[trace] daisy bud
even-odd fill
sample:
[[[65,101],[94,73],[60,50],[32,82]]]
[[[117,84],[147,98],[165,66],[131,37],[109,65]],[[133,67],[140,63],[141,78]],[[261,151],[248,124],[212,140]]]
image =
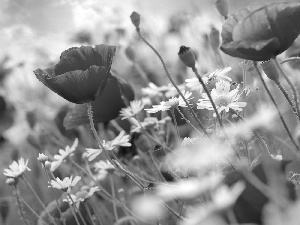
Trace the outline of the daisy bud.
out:
[[[280,72],[278,68],[277,67],[276,63],[274,59],[270,59],[270,60],[263,62],[261,65],[264,72],[266,74],[268,78],[272,80],[276,83],[279,82],[279,78]]]
[[[44,163],[48,160],[48,156],[42,153],[43,154],[39,153],[39,157],[37,158],[39,162],[40,161],[44,166]]]
[[[44,165],[45,167],[45,169],[50,170],[51,166],[51,162],[47,161],[46,161]]]
[[[15,184],[16,182],[17,181],[13,178],[7,178],[6,180],[6,184],[10,185],[11,186]]]
[[[129,60],[134,62],[136,57],[135,51],[134,50],[132,46],[128,46],[125,50],[125,54],[128,58]]]
[[[133,24],[136,28],[137,29],[139,29],[140,21],[140,14],[134,11],[130,16],[131,20]]]
[[[220,43],[220,34],[219,30],[215,29],[217,28],[212,27],[209,35],[209,40],[211,48],[215,51],[217,51],[219,49]]]
[[[228,17],[228,4],[227,0],[217,0],[215,3],[216,8],[220,14],[222,16],[226,18]]]
[[[178,55],[181,60],[187,67],[194,68],[195,66],[195,58],[194,54],[191,49],[190,47],[182,46],[181,45]]]

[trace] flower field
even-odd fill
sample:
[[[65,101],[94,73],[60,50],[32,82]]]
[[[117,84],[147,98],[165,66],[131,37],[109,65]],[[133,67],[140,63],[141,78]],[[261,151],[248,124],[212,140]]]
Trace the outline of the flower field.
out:
[[[3,0],[0,10],[0,47],[0,166],[3,172],[0,178],[0,224],[51,225],[222,225],[299,225],[300,195],[300,102],[299,96],[300,48],[300,3],[296,1],[247,1],[231,0],[147,1],[93,0],[15,1]]]

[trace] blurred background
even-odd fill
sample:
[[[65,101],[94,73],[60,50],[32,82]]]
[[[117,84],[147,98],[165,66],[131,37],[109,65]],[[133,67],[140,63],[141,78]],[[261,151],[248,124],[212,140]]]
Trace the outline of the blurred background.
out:
[[[197,50],[198,64],[202,74],[222,67],[213,60],[214,56],[212,50],[208,48],[208,36],[212,27],[220,30],[224,20],[218,13],[214,6],[214,0],[79,0],[0,0],[0,146],[0,172],[12,162],[22,156],[30,160],[29,167],[33,169],[29,179],[47,202],[47,189],[39,188],[46,185],[45,177],[40,176],[40,166],[36,161],[37,154],[41,149],[41,136],[48,132],[56,132],[52,122],[57,116],[62,107],[70,103],[53,93],[37,80],[32,71],[38,68],[45,68],[53,65],[58,61],[61,52],[71,47],[85,45],[106,44],[117,45],[119,51],[114,61],[113,70],[117,73],[127,78],[137,87],[142,87],[146,85],[137,79],[135,73],[131,72],[133,63],[125,56],[125,49],[129,46],[133,46],[138,57],[138,62],[142,69],[147,72],[149,80],[159,85],[166,84],[160,63],[149,49],[143,44],[139,42],[129,17],[133,10],[140,13],[142,18],[141,27],[142,32],[153,45],[157,47],[165,59],[172,73],[180,85],[189,74],[179,60],[177,55],[180,45],[190,46]],[[240,8],[257,3],[281,2],[277,0],[229,0],[229,14]],[[5,184],[5,177],[0,175],[0,208],[1,214],[6,202],[11,200],[12,192]],[[237,60],[222,54],[227,66],[233,66],[232,76],[241,73]],[[18,218],[13,217],[14,214],[8,214],[7,224],[18,224]],[[294,123],[294,119],[288,119],[289,125]],[[136,88],[137,97],[140,89]],[[39,142],[34,139],[37,135]],[[30,195],[27,200],[30,202]]]

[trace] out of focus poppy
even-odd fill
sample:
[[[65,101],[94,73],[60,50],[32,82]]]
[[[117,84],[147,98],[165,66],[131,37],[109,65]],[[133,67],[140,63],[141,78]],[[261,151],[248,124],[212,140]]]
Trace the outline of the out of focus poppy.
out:
[[[223,41],[221,46],[221,50],[232,56],[255,61],[264,61],[276,56],[286,50],[290,46],[300,33],[300,23],[297,22],[300,20],[300,3],[276,3],[272,4],[255,6],[239,10],[228,18],[223,25],[221,34]]]
[[[102,94],[95,101],[90,102],[93,110],[93,119],[95,123],[100,123],[107,122],[118,117],[120,110],[126,106],[125,102],[131,102],[134,98],[134,92],[131,86],[126,81],[121,78],[117,78],[114,76],[110,76],[104,89]],[[83,124],[88,124],[89,122],[86,106],[84,105],[76,105],[70,110],[69,110],[64,119],[64,126],[67,130],[75,128]]]
[[[116,50],[116,46],[110,46],[101,44],[94,47],[89,46],[73,47],[63,52],[60,57],[60,61],[53,67],[44,70],[40,69],[35,70],[34,72],[36,76],[42,83],[62,97],[71,102],[78,104],[86,103],[94,100],[100,96],[106,85],[108,79],[111,75],[110,70],[113,58]]]

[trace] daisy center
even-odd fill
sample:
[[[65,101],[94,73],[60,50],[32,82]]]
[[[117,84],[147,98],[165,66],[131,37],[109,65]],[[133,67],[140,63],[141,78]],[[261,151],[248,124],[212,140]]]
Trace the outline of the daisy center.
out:
[[[214,100],[215,104],[219,107],[226,106],[231,103],[231,99],[226,96],[220,96],[215,99]]]

